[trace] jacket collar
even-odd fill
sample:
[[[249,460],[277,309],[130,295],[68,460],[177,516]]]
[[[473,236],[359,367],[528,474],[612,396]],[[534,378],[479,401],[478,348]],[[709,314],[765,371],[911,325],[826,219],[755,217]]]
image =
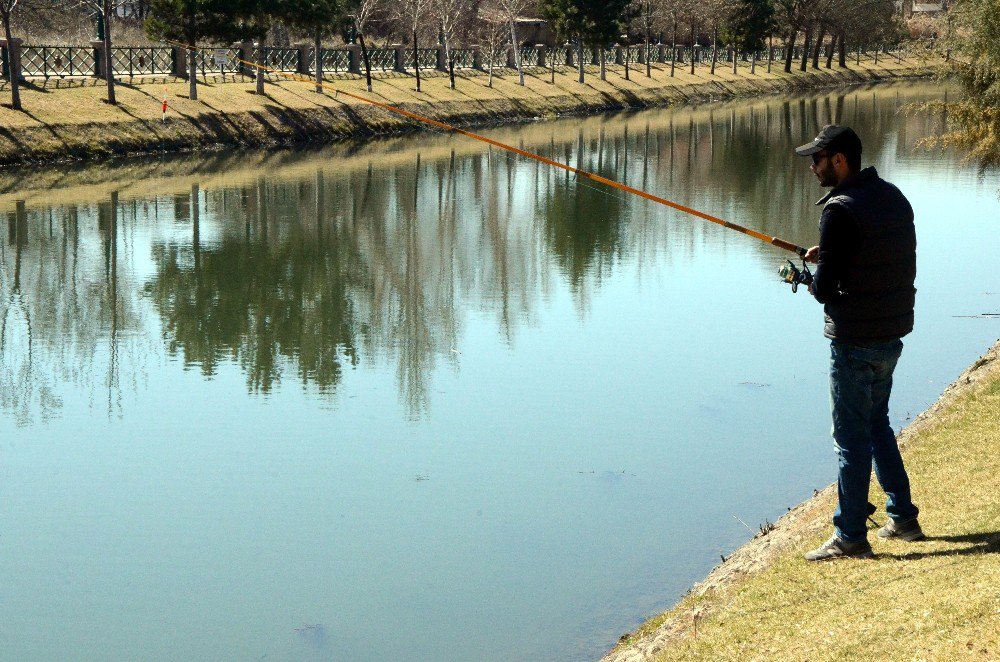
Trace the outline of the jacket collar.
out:
[[[831,198],[847,189],[857,187],[877,178],[878,174],[874,165],[863,169],[856,174],[850,177],[831,189],[829,192],[816,202],[815,205],[823,205]]]

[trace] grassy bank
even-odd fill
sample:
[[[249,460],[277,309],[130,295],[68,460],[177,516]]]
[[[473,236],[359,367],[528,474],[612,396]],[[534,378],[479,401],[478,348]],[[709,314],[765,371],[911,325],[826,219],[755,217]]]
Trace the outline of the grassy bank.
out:
[[[758,94],[930,75],[942,65],[940,58],[917,53],[898,61],[884,56],[876,66],[870,59],[842,68],[782,72],[777,62],[769,75],[761,63],[753,75],[745,62],[735,75],[728,66],[719,66],[714,77],[706,66],[698,66],[694,75],[679,67],[672,78],[668,66],[658,64],[648,79],[643,70],[632,70],[631,80],[624,80],[622,66],[610,67],[606,82],[599,79],[596,67],[589,67],[586,84],[578,84],[575,70],[559,69],[552,84],[547,70],[529,70],[524,87],[517,84],[517,74],[505,69],[488,88],[486,73],[467,71],[460,76],[455,90],[449,89],[447,76],[436,71],[424,76],[421,93],[415,92],[413,76],[393,73],[374,81],[374,93],[368,94],[360,77],[347,77],[331,82],[324,94],[315,93],[312,84],[296,80],[271,80],[264,96],[255,95],[250,79],[216,80],[200,87],[198,102],[187,98],[187,82],[170,78],[119,85],[117,107],[103,103],[105,87],[97,80],[69,81],[54,79],[22,89],[23,113],[9,109],[10,88],[0,85],[0,140],[0,165],[224,146],[265,146],[327,141],[413,129],[413,121],[336,94],[338,88],[425,114],[440,120],[465,125],[482,125],[558,115]],[[161,122],[161,101],[166,94],[170,108],[165,122]]]
[[[672,610],[647,622],[606,657],[608,661],[769,659],[792,660],[856,659],[873,660],[1000,660],[1000,587],[1000,475],[994,464],[1000,450],[1000,341],[949,388],[938,402],[901,433],[901,442],[928,541],[916,543],[875,541],[876,559],[809,564],[800,558],[803,552],[821,543],[830,531],[836,493],[830,487],[779,520],[774,530],[759,536],[731,556]],[[878,503],[885,498],[873,482],[872,500]]]

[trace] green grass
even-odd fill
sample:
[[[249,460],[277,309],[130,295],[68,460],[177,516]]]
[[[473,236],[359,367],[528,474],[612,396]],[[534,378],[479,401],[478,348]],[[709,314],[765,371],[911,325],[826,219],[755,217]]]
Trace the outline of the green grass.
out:
[[[668,625],[674,634],[662,638],[655,660],[733,660],[737,659],[824,660],[1000,660],[1000,487],[997,459],[1000,454],[1000,343],[976,380],[906,434],[904,453],[928,541],[913,543],[872,539],[877,554],[874,560],[845,560],[816,564],[800,559],[803,552],[821,543],[829,533],[835,495],[828,490],[808,504],[790,526],[800,537],[763,570],[686,599],[669,612],[647,622],[629,642],[647,642]],[[873,483],[872,502],[885,501],[882,492]]]

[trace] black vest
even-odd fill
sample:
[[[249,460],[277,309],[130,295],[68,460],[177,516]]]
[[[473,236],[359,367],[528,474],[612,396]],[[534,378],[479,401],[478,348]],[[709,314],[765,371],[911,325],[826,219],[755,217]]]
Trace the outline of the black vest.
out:
[[[827,206],[836,205],[847,211],[856,221],[859,232],[859,241],[847,262],[840,285],[841,296],[825,305],[826,315],[824,333],[830,339],[852,343],[881,342],[900,338],[912,331],[914,318],[916,262],[916,241],[912,207],[897,187],[880,178],[874,167],[869,167],[834,189],[822,201]]]

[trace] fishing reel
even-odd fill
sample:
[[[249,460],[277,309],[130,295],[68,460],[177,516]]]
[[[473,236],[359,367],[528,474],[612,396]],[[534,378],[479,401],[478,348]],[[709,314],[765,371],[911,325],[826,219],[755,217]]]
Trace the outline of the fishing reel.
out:
[[[813,283],[813,275],[804,260],[800,270],[791,260],[787,260],[787,264],[780,267],[779,272],[779,277],[785,282],[791,284],[793,293],[797,292],[799,284],[804,284],[807,288]]]

